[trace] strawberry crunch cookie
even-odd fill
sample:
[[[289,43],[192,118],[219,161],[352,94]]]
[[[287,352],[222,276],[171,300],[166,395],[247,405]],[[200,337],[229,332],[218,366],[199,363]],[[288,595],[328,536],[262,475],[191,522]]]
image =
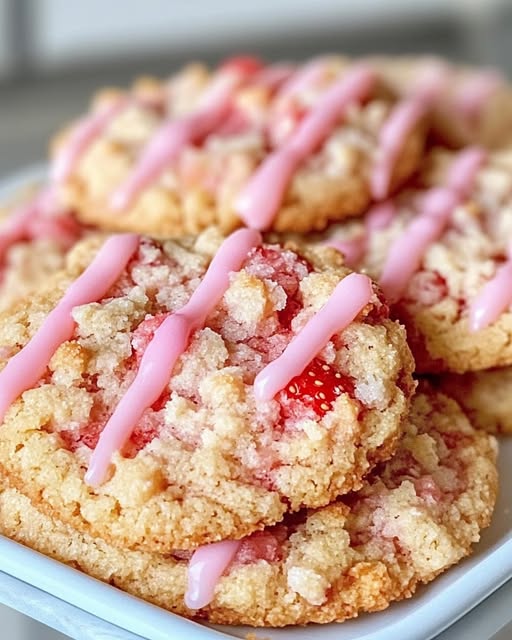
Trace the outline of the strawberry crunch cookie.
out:
[[[374,207],[359,221],[333,227],[329,232],[327,242],[345,254],[348,266],[366,271],[380,283],[386,297],[392,304],[392,313],[406,326],[410,345],[420,372],[464,372],[512,364],[512,267],[510,238],[512,234],[512,153],[506,152],[487,154],[482,148],[472,147],[456,153],[435,149],[427,159],[416,188],[410,189]]]
[[[85,236],[87,229],[78,222],[70,212],[57,207],[55,202],[50,196],[48,189],[44,189],[22,204],[7,206],[0,210],[0,310],[6,309],[16,301],[24,297],[31,291],[43,286],[49,277],[64,266],[66,254],[73,245]]]
[[[258,231],[243,229],[223,241],[215,230],[180,242],[160,242],[130,234],[112,236],[98,248],[96,239],[78,246],[70,255],[68,270],[55,277],[47,290],[4,314],[0,323],[0,348],[5,366],[0,374],[0,413],[3,418],[0,461],[14,484],[28,494],[39,509],[115,544],[161,551],[189,548],[227,538],[238,538],[281,520],[285,512],[325,505],[339,495],[360,488],[363,476],[378,462],[387,459],[395,450],[414,385],[411,374],[414,366],[402,326],[388,318],[388,311],[371,279],[340,266],[339,253],[327,248],[302,249],[264,244]]]
[[[286,516],[283,522],[235,542],[213,544],[191,553],[177,552],[166,555],[119,549],[56,521],[35,509],[27,498],[4,482],[0,500],[0,531],[18,541],[129,592],[175,612],[220,623],[279,626],[317,622],[343,621],[365,611],[384,610],[392,601],[410,597],[419,583],[426,583],[467,555],[480,536],[480,530],[489,524],[497,492],[496,443],[493,437],[473,429],[455,401],[424,386],[414,400],[401,443],[393,459],[378,466],[366,479],[361,489],[321,509]],[[223,545],[232,545],[227,562]]]
[[[368,61],[390,87],[400,95],[410,96],[422,83],[428,83],[437,94],[432,106],[431,133],[439,142],[455,148],[476,144],[495,149],[512,145],[512,89],[506,78],[498,70],[486,68],[475,68],[451,64],[444,60],[432,56],[416,57],[395,57],[372,57]]]
[[[433,381],[436,387],[456,399],[467,414],[475,427],[494,433],[512,434],[512,367],[505,367],[461,374],[453,374],[447,373],[439,376]]]
[[[402,105],[370,65],[334,56],[314,60],[302,66],[276,64],[265,66],[254,58],[234,58],[211,72],[201,65],[189,66],[163,84],[145,79],[128,92],[103,91],[94,101],[91,112],[58,137],[53,153],[53,182],[67,206],[74,208],[85,222],[112,229],[172,237],[195,233],[214,223],[227,232],[242,225],[262,230],[306,232],[325,228],[328,222],[363,213],[374,196],[394,191],[416,170],[422,155],[428,120],[428,106],[433,98],[431,85],[419,88],[413,105]]]

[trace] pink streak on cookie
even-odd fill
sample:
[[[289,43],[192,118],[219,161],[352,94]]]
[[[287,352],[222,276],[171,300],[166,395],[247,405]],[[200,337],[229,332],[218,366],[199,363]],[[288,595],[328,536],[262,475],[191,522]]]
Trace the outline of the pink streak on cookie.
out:
[[[237,200],[236,208],[243,221],[250,227],[262,230],[268,228],[280,207],[286,190],[298,166],[321,145],[351,104],[364,100],[374,83],[375,75],[370,67],[361,64],[352,68],[328,89],[318,102],[304,118],[297,129],[282,147],[269,155],[249,181]]]
[[[188,567],[188,584],[185,596],[185,603],[188,608],[196,610],[206,606],[212,601],[215,589],[221,576],[231,563],[241,545],[241,541],[222,541],[200,547],[193,554]]]
[[[289,80],[294,75],[295,69],[294,65],[287,63],[281,63],[266,67],[256,74],[252,82],[252,85],[264,87],[272,91],[280,90]]]
[[[314,315],[300,332],[293,338],[279,358],[267,365],[256,377],[254,384],[254,392],[257,401],[270,400],[296,376],[301,374],[314,357],[320,352],[334,334],[345,330],[369,302],[373,294],[372,284],[370,279],[365,275],[353,273],[343,279],[337,286],[325,305]]]
[[[370,179],[372,195],[377,201],[386,198],[389,194],[393,172],[401,151],[414,128],[426,115],[441,92],[444,86],[444,74],[438,65],[430,66],[425,67],[414,87],[411,95],[398,103],[392,110],[380,132],[377,159]]]
[[[470,331],[475,332],[483,329],[496,321],[503,312],[511,306],[512,302],[512,244],[509,248],[509,257],[506,263],[498,269],[494,277],[484,286],[482,290],[471,304],[469,312],[469,323]]]
[[[279,100],[286,98],[292,98],[301,93],[308,90],[316,84],[322,77],[326,71],[327,59],[323,58],[316,58],[307,63],[297,70],[281,88],[276,97]]]
[[[354,268],[361,262],[364,257],[366,250],[367,239],[365,231],[361,231],[361,232],[349,239],[331,239],[325,242],[325,246],[331,247],[344,254],[345,264],[352,268]]]
[[[379,282],[389,302],[396,302],[404,292],[411,278],[418,269],[425,253],[431,244],[442,235],[456,206],[469,195],[474,186],[476,176],[486,157],[485,151],[479,148],[468,148],[458,154],[448,173],[446,186],[429,190],[423,200],[421,213],[413,219],[403,234],[398,237],[392,245],[382,270]]]
[[[255,71],[252,67],[245,72],[245,65],[229,65],[219,71],[202,97],[197,110],[181,118],[167,121],[161,126],[148,143],[130,176],[119,186],[111,197],[110,206],[114,211],[123,211],[129,207],[145,188],[157,180],[166,167],[175,160],[187,145],[200,143],[221,124],[228,114],[234,92]]]
[[[156,331],[143,356],[136,377],[119,403],[100,435],[98,443],[91,457],[85,480],[90,486],[98,486],[104,481],[113,454],[121,448],[130,436],[145,410],[158,399],[168,383],[177,360],[185,350],[192,333],[203,326],[207,317],[219,302],[229,285],[229,278],[231,273],[240,269],[250,250],[261,243],[261,236],[256,230],[242,229],[235,232],[225,240],[213,259],[202,281],[192,295],[188,303],[177,312],[169,315]]]
[[[26,230],[29,223],[38,213],[41,203],[41,194],[38,194],[35,198],[28,203],[18,208],[4,221],[0,230],[0,261],[4,260],[7,252],[12,245],[23,240],[26,236]]]
[[[120,97],[114,101],[100,107],[94,113],[81,119],[73,129],[68,140],[65,143],[58,151],[51,168],[51,181],[58,184],[66,180],[74,169],[80,158],[86,149],[110,124],[127,104],[129,100],[125,97]]]
[[[40,328],[23,349],[10,359],[5,367],[0,373],[0,420],[2,420],[9,406],[25,391],[33,387],[44,373],[51,358],[60,345],[72,337],[75,325],[71,312],[75,307],[100,300],[115,282],[138,247],[139,236],[131,234],[114,235],[107,240],[90,265],[67,290],[64,296],[43,322]]]
[[[379,230],[386,228],[391,222],[396,212],[396,208],[392,201],[387,201],[373,206],[367,213],[365,218],[364,229],[352,238],[345,240],[331,239],[325,242],[325,245],[332,247],[344,254],[345,262],[349,267],[356,268],[362,261],[368,249],[368,243],[373,232]]]
[[[468,121],[473,122],[477,119],[486,105],[486,103],[498,90],[503,85],[504,81],[503,77],[497,72],[492,70],[489,70],[478,73],[474,73],[459,85],[456,89],[454,99],[454,103],[456,108]]]
[[[9,250],[16,243],[34,240],[42,238],[54,240],[64,249],[68,249],[82,234],[83,229],[69,213],[61,209],[56,198],[54,186],[47,186],[40,191],[27,203],[19,207],[3,221],[0,231],[0,264],[4,261]]]

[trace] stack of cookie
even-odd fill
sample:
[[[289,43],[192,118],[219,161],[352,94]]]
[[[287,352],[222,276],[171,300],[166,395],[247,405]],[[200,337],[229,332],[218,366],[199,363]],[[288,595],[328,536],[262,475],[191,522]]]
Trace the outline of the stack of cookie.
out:
[[[277,626],[344,620],[404,598],[467,555],[491,517],[497,492],[496,441],[488,432],[498,423],[498,412],[481,412],[475,384],[506,384],[508,372],[466,374],[512,363],[511,264],[506,240],[512,219],[512,156],[497,148],[512,130],[512,92],[496,72],[455,69],[440,60],[348,59],[330,56],[299,66],[236,57],[212,72],[194,64],[164,83],[144,78],[130,92],[102,91],[89,114],[62,133],[55,142],[49,184],[4,229],[3,255],[53,237],[69,223],[68,241],[57,244],[58,268],[27,296],[19,292],[0,317],[0,475],[0,530],[14,539],[140,597],[182,615],[223,623]],[[415,382],[413,372],[432,378]],[[450,395],[462,396],[464,411]]]

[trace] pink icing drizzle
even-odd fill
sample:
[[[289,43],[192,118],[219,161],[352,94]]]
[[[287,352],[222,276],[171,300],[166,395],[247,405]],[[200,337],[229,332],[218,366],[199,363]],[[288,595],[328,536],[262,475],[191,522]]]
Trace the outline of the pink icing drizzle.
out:
[[[269,155],[249,181],[237,201],[237,209],[242,219],[250,228],[264,229],[269,226],[281,204],[286,190],[295,170],[325,139],[336,125],[350,104],[363,100],[368,94],[375,80],[375,75],[369,67],[361,64],[353,67],[328,89],[315,106],[304,118],[297,129],[282,147]]]
[[[216,586],[220,578],[232,561],[240,547],[241,541],[223,541],[200,547],[195,551],[190,561],[188,569],[188,585],[185,597],[185,605],[191,609],[199,609],[208,605],[213,598]]]
[[[142,155],[130,176],[119,187],[112,196],[110,205],[113,210],[122,211],[129,207],[142,191],[150,184],[155,181],[170,162],[174,161],[185,146],[200,142],[217,128],[221,124],[228,114],[234,92],[245,80],[248,72],[241,69],[237,71],[230,67],[224,71],[220,71],[204,94],[196,111],[183,117],[165,122],[157,131],[143,150]]]
[[[301,67],[280,89],[277,96],[277,100],[292,98],[297,94],[304,92],[314,85],[320,80],[326,69],[326,59],[322,58],[316,58]]]
[[[370,300],[373,293],[371,280],[365,275],[353,273],[342,280],[337,286],[325,305],[312,317],[301,331],[293,338],[279,358],[267,365],[256,377],[254,384],[254,391],[256,399],[260,401],[270,400],[296,376],[300,374],[311,361],[321,350],[335,333],[342,331],[351,323]]]
[[[469,313],[469,325],[472,332],[478,331],[488,326],[497,320],[500,315],[512,304],[512,244],[509,248],[509,256],[507,262],[497,270],[495,275],[483,288],[471,305]]]
[[[191,334],[197,329],[203,326],[208,315],[219,302],[229,285],[229,274],[240,269],[250,250],[261,243],[261,236],[256,230],[242,229],[235,232],[225,240],[214,257],[201,283],[194,292],[187,304],[177,312],[169,315],[156,331],[143,356],[135,379],[121,400],[101,433],[97,446],[92,455],[85,479],[90,486],[97,486],[104,481],[113,453],[121,448],[131,434],[144,411],[158,399],[168,383],[177,360],[186,348]]]
[[[459,110],[468,121],[473,122],[477,119],[485,105],[486,101],[493,96],[503,83],[503,79],[501,75],[495,71],[488,70],[483,72],[473,74],[457,87],[454,98],[455,107]]]
[[[43,188],[30,202],[19,207],[4,221],[0,230],[0,262],[4,261],[9,250],[15,243],[43,238],[55,240],[64,249],[68,249],[81,235],[82,229],[69,213],[62,211],[59,207],[55,195],[55,190],[52,186]]]
[[[433,64],[425,67],[414,87],[410,96],[399,102],[392,110],[379,135],[379,150],[378,155],[371,178],[371,188],[373,197],[378,200],[382,199],[388,196],[394,168],[406,140],[416,125],[428,112],[434,102],[444,88],[445,74],[439,65]]]
[[[75,167],[81,156],[85,150],[101,132],[105,130],[127,104],[128,100],[125,96],[100,107],[92,114],[81,119],[75,127],[66,143],[58,152],[51,168],[51,178],[54,183],[61,183],[67,179]]]
[[[460,153],[450,168],[446,186],[429,190],[423,200],[422,211],[409,225],[404,233],[396,239],[391,248],[381,274],[380,284],[389,301],[394,302],[399,299],[405,290],[409,281],[420,265],[423,257],[430,244],[441,236],[455,207],[468,196],[472,189],[478,172],[486,157],[485,151],[479,148],[468,148]]]
[[[0,373],[0,420],[10,406],[25,390],[32,388],[43,375],[52,356],[61,344],[72,337],[75,325],[72,315],[73,308],[101,299],[117,279],[138,247],[139,236],[131,234],[114,235],[107,240],[92,262],[76,281],[69,287],[64,296],[46,318],[37,332],[21,351],[8,361],[7,365]]]
[[[366,213],[364,230],[359,233],[352,238],[346,240],[332,239],[328,240],[325,244],[334,248],[344,254],[346,264],[352,268],[356,268],[363,259],[367,250],[370,237],[373,232],[377,230],[383,229],[388,226],[393,218],[396,211],[396,207],[392,201],[385,201],[374,206]]]
[[[265,67],[254,76],[253,85],[264,87],[272,91],[277,90],[285,86],[288,80],[293,76],[295,69],[294,65],[287,63],[281,63]]]

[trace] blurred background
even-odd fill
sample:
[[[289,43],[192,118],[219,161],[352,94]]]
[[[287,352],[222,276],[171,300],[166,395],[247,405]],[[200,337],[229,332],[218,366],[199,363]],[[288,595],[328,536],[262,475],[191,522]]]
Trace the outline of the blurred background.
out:
[[[0,178],[44,159],[49,138],[62,124],[84,111],[91,93],[101,85],[126,85],[138,74],[166,76],[187,60],[200,58],[212,63],[236,52],[257,53],[268,59],[303,59],[320,52],[339,51],[350,54],[432,52],[458,61],[497,66],[512,75],[512,0],[359,0],[353,3],[334,0],[258,0],[254,2],[235,0],[77,0],[0,0]],[[64,637],[29,620],[4,607],[0,609],[1,638],[16,640],[54,640]]]
[[[342,51],[351,54],[370,53],[434,52],[458,60],[502,67],[505,71],[512,72],[512,58],[509,44],[512,33],[512,0],[359,0],[353,3],[334,0],[259,0],[255,3],[231,0],[125,0],[114,2],[100,0],[0,0],[0,176],[44,158],[48,137],[66,121],[85,110],[89,96],[96,87],[107,84],[121,85],[129,83],[135,75],[143,73],[165,76],[191,57],[215,62],[236,51],[259,53],[269,59],[286,58],[305,58],[319,52]]]

